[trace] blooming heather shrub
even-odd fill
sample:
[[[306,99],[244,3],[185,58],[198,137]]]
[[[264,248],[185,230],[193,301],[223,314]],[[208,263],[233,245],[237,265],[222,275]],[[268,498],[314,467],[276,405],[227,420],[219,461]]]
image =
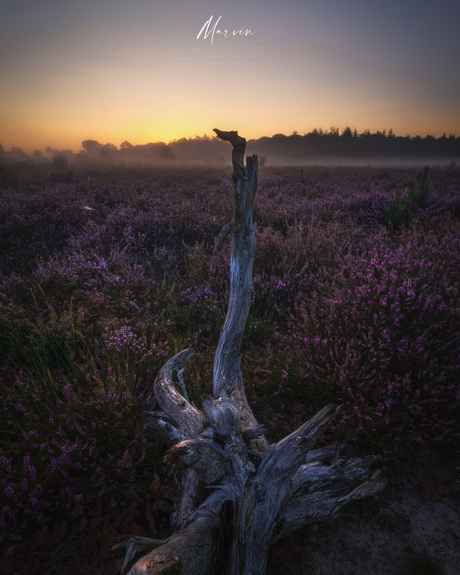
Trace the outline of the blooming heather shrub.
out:
[[[20,374],[7,385],[2,385],[3,408],[0,414],[1,429],[8,429],[8,436],[0,441],[0,503],[5,519],[0,526],[1,545],[4,551],[11,552],[17,542],[30,543],[30,535],[38,528],[70,516],[78,505],[87,506],[97,500],[122,505],[126,486],[134,481],[136,468],[142,463],[147,448],[152,449],[143,436],[143,424],[140,412],[157,371],[171,354],[171,349],[163,342],[148,341],[147,335],[137,335],[130,326],[106,328],[100,340],[92,345],[93,355],[83,353],[73,366],[73,375],[53,373],[48,369],[41,374]]]
[[[337,269],[326,271],[310,301],[303,301],[291,323],[292,332],[287,337],[292,354],[290,369],[292,376],[298,377],[308,395],[325,400],[338,399],[344,406],[341,420],[337,427],[342,434],[358,438],[365,434],[377,448],[396,444],[406,439],[409,444],[437,441],[448,446],[453,446],[458,433],[459,381],[459,314],[458,288],[460,256],[459,225],[453,222],[439,229],[426,232],[413,226],[402,234],[399,246],[393,253],[377,248],[360,254],[344,256]]]
[[[80,228],[88,217],[81,209],[72,191],[73,186],[62,183],[57,184],[48,182],[45,190],[33,185],[24,186],[18,190],[9,188],[0,190],[0,272],[6,274],[15,271],[20,273],[31,270],[32,264],[37,257],[46,257],[55,251],[63,249],[69,236]]]
[[[255,275],[253,279],[252,292],[252,306],[251,315],[262,317],[268,313],[279,315],[280,311],[285,313],[293,309],[298,301],[301,301],[310,296],[316,282],[317,271],[316,267],[305,264],[300,270],[290,269],[283,273],[268,275]]]
[[[21,277],[12,276],[4,282],[0,297],[0,348],[10,364],[17,364],[31,368],[36,362],[45,363],[49,368],[70,363],[79,356],[86,343],[99,336],[109,324],[113,325],[118,319],[128,322],[141,322],[148,317],[151,330],[159,330],[158,325],[162,323],[167,327],[167,318],[162,322],[159,295],[161,288],[155,281],[148,277],[141,265],[131,264],[120,252],[112,252],[108,258],[73,252],[66,257],[54,258],[38,264],[34,274],[25,281]]]
[[[149,388],[149,382],[153,382],[154,378],[161,367],[174,351],[171,347],[165,329],[170,327],[168,323],[162,328],[155,322],[151,322],[144,330],[141,322],[137,326],[138,333],[129,325],[119,326],[115,325],[107,326],[99,340],[95,341],[94,345],[97,355],[98,364],[106,370],[108,374],[116,374],[125,385],[134,392],[138,393]],[[139,385],[144,385],[139,389]]]
[[[4,552],[31,553],[39,528],[66,517],[70,526],[75,518],[93,512],[96,497],[106,506],[123,503],[129,483],[141,494],[144,465],[149,461],[148,474],[159,470],[149,457],[158,447],[142,443],[141,406],[159,368],[175,353],[191,345],[197,352],[187,369],[187,391],[195,402],[210,391],[214,351],[226,313],[229,291],[230,241],[215,256],[212,252],[219,232],[232,216],[230,170],[180,170],[86,178],[50,178],[38,184],[24,183],[0,189],[0,461],[0,544]],[[341,439],[364,438],[376,449],[398,449],[398,443],[437,440],[444,444],[455,431],[454,416],[458,333],[458,226],[460,177],[460,169],[430,169],[429,180],[410,170],[357,169],[311,167],[301,176],[298,168],[261,170],[255,204],[256,246],[252,302],[242,346],[242,368],[250,401],[260,419],[271,428],[269,408],[284,409],[303,398],[321,408],[330,400],[344,403],[342,420],[334,432]],[[411,228],[396,232],[384,213],[399,189],[410,199]]]
[[[33,279],[36,285],[40,285],[42,290],[45,294],[52,293],[61,300],[66,299],[71,295],[76,301],[84,301],[90,296],[104,302],[106,316],[110,312],[116,317],[132,317],[137,314],[140,308],[146,305],[156,290],[156,282],[147,275],[143,267],[130,261],[126,256],[115,247],[110,252],[107,258],[95,253],[71,252],[65,257],[38,263]],[[55,289],[56,285],[62,286],[58,294]]]
[[[324,223],[312,216],[308,223],[288,226],[284,234],[275,230],[269,226],[263,229],[255,224],[256,238],[256,255],[252,291],[252,313],[259,314],[269,309],[273,311],[280,310],[287,312],[294,309],[299,302],[310,296],[315,285],[318,272],[321,268],[337,266],[337,253],[344,254],[354,248],[355,239],[364,244],[365,240],[358,233],[359,229],[351,220],[347,223],[335,222]]]

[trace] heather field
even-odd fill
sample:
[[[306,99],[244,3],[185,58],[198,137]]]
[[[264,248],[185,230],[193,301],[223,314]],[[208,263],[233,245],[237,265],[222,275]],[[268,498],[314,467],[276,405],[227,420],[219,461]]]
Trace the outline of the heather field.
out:
[[[213,355],[225,317],[228,297],[230,245],[214,256],[215,239],[232,214],[231,168],[177,168],[153,170],[55,174],[5,178],[0,184],[0,496],[0,573],[115,573],[121,566],[120,556],[109,550],[124,535],[159,536],[166,531],[174,497],[172,478],[162,464],[162,449],[145,435],[143,415],[157,371],[173,354],[191,345],[197,353],[184,372],[189,396],[196,403],[211,389]],[[422,450],[459,458],[459,371],[460,169],[453,165],[428,169],[311,167],[262,168],[255,204],[256,248],[252,304],[242,350],[242,368],[252,409],[276,441],[328,402],[344,405],[325,438],[355,452],[381,454],[387,475],[398,474],[398,466]]]

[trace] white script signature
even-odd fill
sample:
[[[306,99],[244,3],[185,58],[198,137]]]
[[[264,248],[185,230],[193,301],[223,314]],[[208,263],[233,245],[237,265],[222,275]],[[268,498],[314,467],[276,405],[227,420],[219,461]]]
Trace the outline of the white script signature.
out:
[[[202,34],[205,41],[211,34],[211,44],[214,45],[214,35],[221,35],[226,38],[233,36],[246,36],[255,34],[255,31],[251,31],[250,29],[241,29],[237,30],[229,31],[225,29],[217,29],[218,24],[221,19],[221,15],[212,26],[211,24],[213,17],[211,14],[211,17],[205,22],[197,36],[197,41]]]

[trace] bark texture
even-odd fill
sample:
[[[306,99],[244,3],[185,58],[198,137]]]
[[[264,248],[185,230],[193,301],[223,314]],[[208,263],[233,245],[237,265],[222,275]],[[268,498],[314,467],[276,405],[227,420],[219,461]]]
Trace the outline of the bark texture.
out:
[[[148,413],[149,435],[171,445],[164,462],[176,469],[179,495],[173,520],[176,532],[166,541],[142,538],[132,538],[117,546],[126,548],[125,570],[137,553],[145,553],[129,570],[129,575],[177,574],[184,575],[261,575],[265,573],[269,548],[275,542],[308,524],[336,515],[348,501],[378,493],[385,485],[380,473],[372,470],[375,458],[371,457],[349,460],[341,459],[335,446],[313,449],[317,439],[339,408],[329,405],[287,437],[275,444],[269,445],[247,402],[241,371],[241,342],[251,302],[252,273],[255,249],[252,209],[257,187],[258,169],[257,156],[248,157],[244,166],[245,139],[236,132],[216,130],[217,137],[232,144],[234,208],[233,218],[223,229],[217,241],[216,250],[221,248],[227,237],[231,235],[232,251],[230,268],[231,288],[227,315],[215,355],[213,375],[213,397],[203,397],[200,410],[190,403],[185,392],[179,393],[173,378],[176,372],[181,385],[183,365],[194,355],[190,349],[184,350],[168,361],[159,372],[154,384],[154,396],[162,411]]]

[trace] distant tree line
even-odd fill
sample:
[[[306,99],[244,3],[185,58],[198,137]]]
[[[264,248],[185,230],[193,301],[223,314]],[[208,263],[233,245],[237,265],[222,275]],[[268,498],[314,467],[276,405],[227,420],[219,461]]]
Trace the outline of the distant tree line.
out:
[[[288,136],[281,134],[277,134],[270,138],[261,138],[256,141],[258,153],[270,157],[281,159],[301,160],[326,158],[342,160],[383,158],[381,159],[434,159],[438,158],[453,161],[460,159],[460,138],[453,135],[444,135],[438,138],[428,135],[424,137],[418,136],[396,136],[392,130],[372,133],[368,129],[361,133],[347,127],[340,133],[338,128],[333,127],[328,131],[317,129],[302,136],[296,132]]]
[[[368,129],[361,133],[348,127],[341,131],[332,126],[328,132],[318,128],[301,136],[296,130],[290,135],[278,134],[248,141],[247,153],[258,153],[263,165],[267,161],[273,164],[280,163],[304,163],[326,161],[339,162],[343,161],[384,159],[410,162],[415,159],[436,162],[456,162],[460,160],[460,137],[452,135],[432,136],[396,136],[392,130],[372,133]],[[71,150],[56,150],[48,146],[44,154],[39,150],[34,150],[31,155],[25,154],[21,148],[14,147],[7,151],[0,144],[0,165],[18,165],[47,164],[58,170],[67,170],[74,166],[88,167],[99,165],[136,166],[182,163],[195,164],[193,163],[226,164],[228,160],[224,143],[216,137],[204,135],[191,138],[183,138],[176,140],[143,144],[133,144],[124,140],[118,147],[111,143],[102,144],[95,140],[84,140],[81,144],[81,150],[76,153]]]

